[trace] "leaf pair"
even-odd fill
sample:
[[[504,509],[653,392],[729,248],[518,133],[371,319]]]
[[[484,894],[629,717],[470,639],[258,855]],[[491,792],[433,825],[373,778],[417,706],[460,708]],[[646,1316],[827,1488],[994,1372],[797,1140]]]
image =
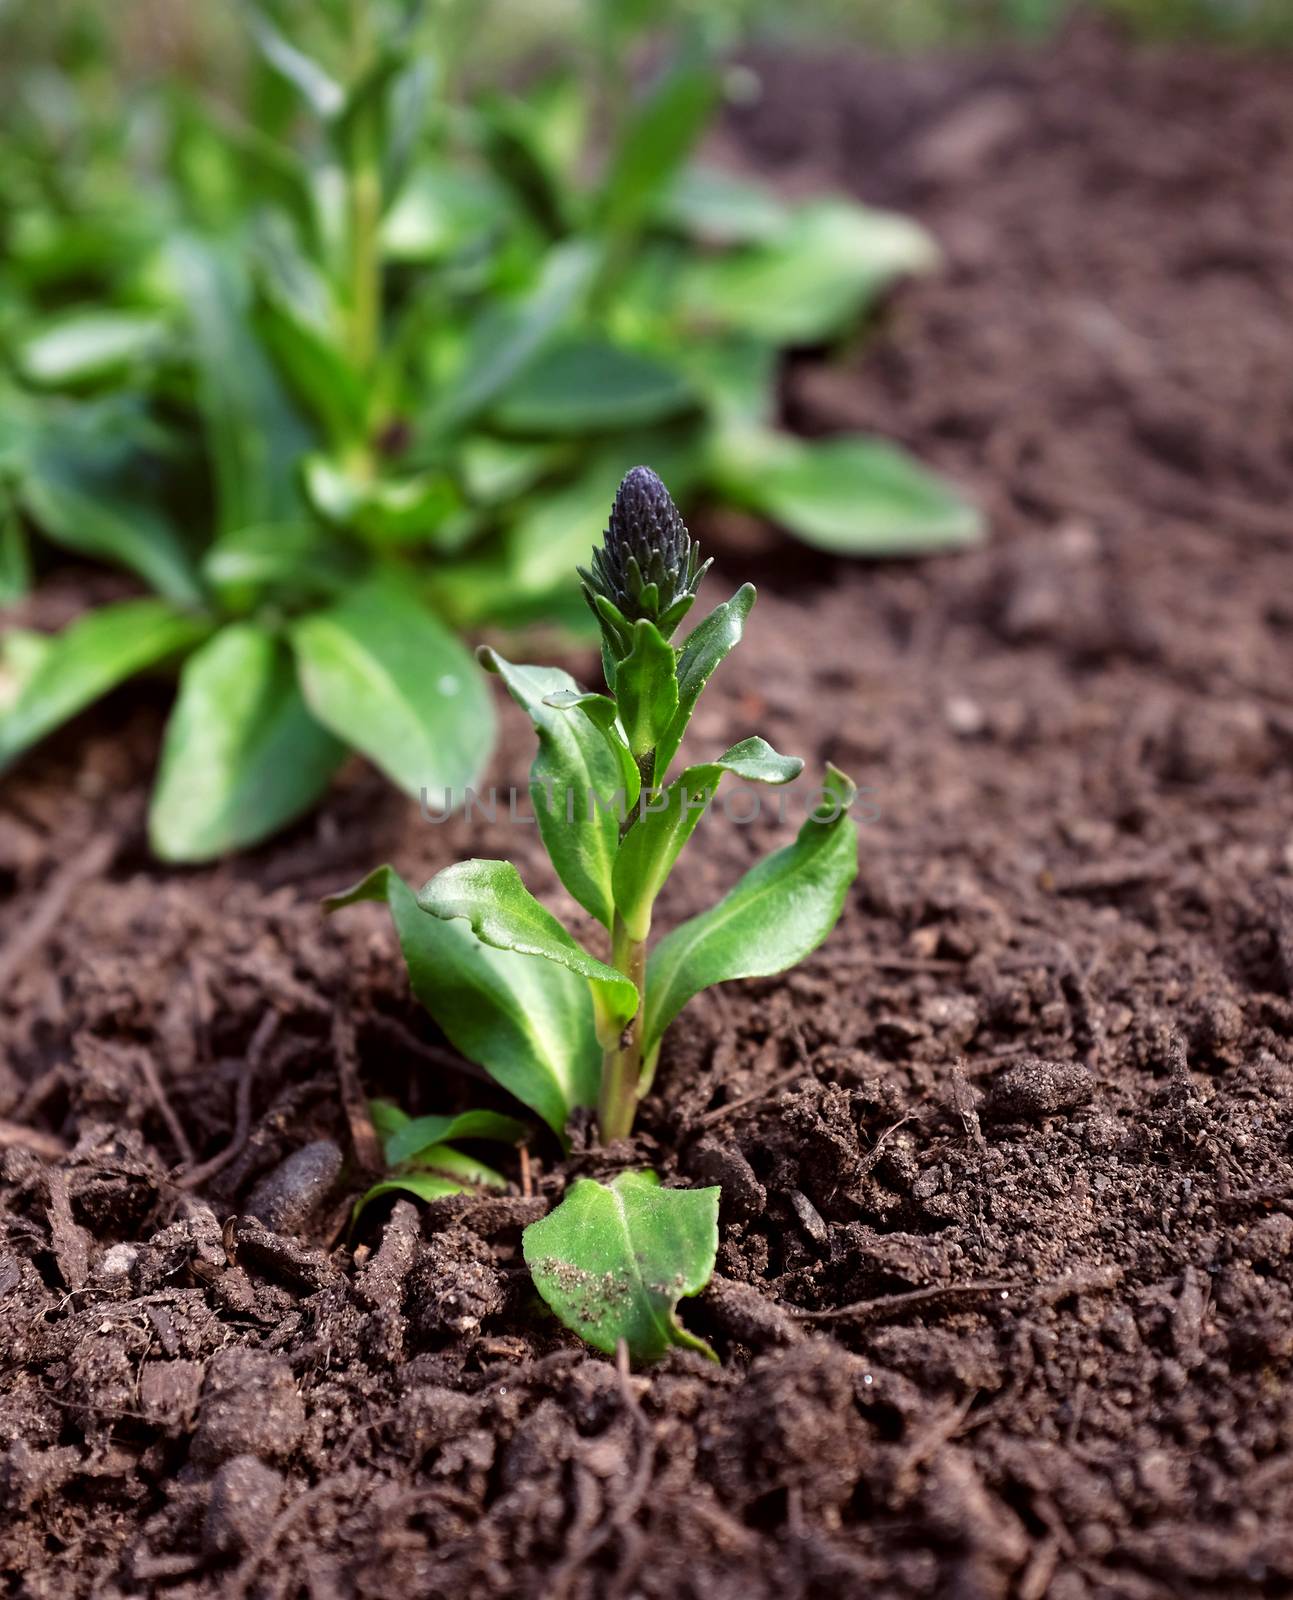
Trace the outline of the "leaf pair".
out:
[[[381,1142],[388,1175],[373,1186],[356,1202],[353,1215],[355,1219],[370,1202],[388,1193],[410,1193],[424,1202],[477,1188],[503,1190],[507,1180],[491,1167],[456,1148],[456,1140],[479,1140],[515,1145],[527,1139],[529,1129],[517,1120],[492,1111],[476,1110],[458,1114],[412,1118],[389,1101],[373,1101],[368,1108]]]

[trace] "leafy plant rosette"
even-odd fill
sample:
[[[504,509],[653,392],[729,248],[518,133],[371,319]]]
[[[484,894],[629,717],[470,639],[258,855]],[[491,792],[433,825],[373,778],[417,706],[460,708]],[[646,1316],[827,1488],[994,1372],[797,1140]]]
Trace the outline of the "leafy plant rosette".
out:
[[[563,1136],[572,1113],[593,1107],[603,1143],[625,1138],[653,1079],[666,1030],[692,997],[718,982],[778,973],[809,955],[833,928],[857,869],[857,827],[850,813],[856,787],[828,766],[818,803],[792,842],[752,867],[721,900],[651,944],[656,898],[726,776],[781,786],[800,776],[803,763],[750,736],[709,760],[672,770],[689,722],[708,679],[740,640],[756,595],[748,583],[710,613],[676,648],[671,643],[706,569],[667,491],[655,472],[639,466],[621,483],[603,545],[580,578],[601,633],[607,692],[586,692],[561,668],[514,665],[488,649],[480,654],[531,718],[539,740],[529,788],[540,835],[561,882],[607,933],[609,961],[589,951],[526,889],[514,864],[474,858],[443,869],[416,894],[389,865],[325,903],[330,911],[365,900],[384,901],[391,913],[415,992],[455,1047]],[[717,1192],[662,1189],[651,1175],[636,1174],[607,1185],[576,1183],[558,1209],[526,1232],[525,1250],[538,1288],[553,1310],[593,1344],[607,1350],[622,1336],[639,1356],[659,1354],[663,1343],[688,1342],[673,1314],[678,1298],[704,1286],[714,1261]]]
[[[245,7],[255,66],[237,113],[177,84],[114,113],[131,137],[84,127],[73,145],[95,182],[44,183],[61,141],[16,118],[0,183],[12,191],[0,296],[0,336],[10,374],[0,385],[0,605],[31,584],[31,535],[128,571],[152,596],[108,605],[54,636],[7,635],[0,664],[0,770],[66,719],[138,672],[182,668],[150,814],[152,845],[163,859],[201,861],[265,838],[315,803],[348,750],[358,750],[405,792],[465,788],[481,770],[493,740],[490,704],[454,631],[484,622],[574,621],[583,614],[570,576],[625,468],[646,456],[664,465],[679,492],[745,506],[822,549],[862,555],[953,547],[979,536],[979,516],[953,489],[891,445],[854,436],[807,442],[775,426],[780,351],[833,342],[855,327],[893,281],[937,262],[933,241],[913,222],[833,197],[794,207],[693,157],[723,90],[713,40],[687,33],[641,95],[620,80],[637,24],[606,16],[601,72],[559,72],[517,95],[461,92],[465,28],[432,27],[425,7],[388,0],[304,9],[277,2]],[[133,170],[135,148],[163,151],[163,171]]]

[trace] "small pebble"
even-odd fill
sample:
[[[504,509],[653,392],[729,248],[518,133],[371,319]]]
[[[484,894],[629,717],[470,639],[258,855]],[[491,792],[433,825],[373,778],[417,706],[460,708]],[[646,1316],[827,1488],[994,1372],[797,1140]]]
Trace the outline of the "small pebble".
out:
[[[251,1455],[238,1455],[225,1462],[215,1473],[203,1527],[203,1546],[210,1555],[229,1558],[239,1556],[262,1539],[283,1501],[284,1481],[280,1473]]]
[[[201,1465],[217,1466],[235,1456],[250,1454],[265,1460],[283,1460],[295,1450],[305,1430],[305,1409],[290,1367],[283,1358],[266,1353],[231,1349],[217,1353],[209,1364],[192,1451],[193,1459]]]
[[[1075,1062],[1057,1062],[1030,1058],[1005,1071],[990,1086],[982,1111],[984,1118],[997,1121],[1036,1120],[1083,1105],[1091,1099],[1094,1091],[1094,1079],[1087,1067]]]
[[[273,1231],[281,1233],[299,1233],[325,1199],[335,1183],[342,1166],[342,1152],[330,1140],[318,1140],[303,1146],[288,1157],[254,1186],[245,1208],[246,1214],[257,1219]]]

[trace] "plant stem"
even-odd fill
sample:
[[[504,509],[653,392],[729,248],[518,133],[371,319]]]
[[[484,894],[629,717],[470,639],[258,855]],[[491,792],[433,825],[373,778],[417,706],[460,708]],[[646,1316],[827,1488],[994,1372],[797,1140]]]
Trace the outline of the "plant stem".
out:
[[[353,135],[349,173],[350,231],[350,355],[362,378],[370,378],[378,350],[381,290],[379,247],[382,197],[378,142],[372,106],[360,111]],[[368,0],[351,0],[351,45],[355,83],[361,80],[372,58],[371,20]]]
[[[612,934],[612,964],[636,983],[641,998],[637,1012],[625,1028],[616,1044],[604,1051],[598,1110],[598,1126],[601,1142],[608,1143],[629,1136],[637,1108],[642,1057],[643,1021],[645,1002],[646,948],[645,941],[632,940],[618,913],[614,919]]]

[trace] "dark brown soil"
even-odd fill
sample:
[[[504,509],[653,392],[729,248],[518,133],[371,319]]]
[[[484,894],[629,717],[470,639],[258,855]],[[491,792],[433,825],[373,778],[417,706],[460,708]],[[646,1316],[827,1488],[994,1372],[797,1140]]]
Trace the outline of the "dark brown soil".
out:
[[[730,519],[706,529],[730,579],[755,565],[764,588],[748,642],[715,681],[699,736],[725,742],[754,730],[816,762],[830,756],[875,789],[859,881],[835,938],[796,974],[706,996],[676,1026],[638,1143],[666,1175],[724,1185],[719,1277],[685,1316],[723,1355],[719,1368],[686,1354],[628,1378],[540,1317],[520,1266],[519,1233],[565,1182],[556,1147],[535,1147],[532,1194],[415,1209],[399,1203],[350,1252],[340,1239],[350,1151],[336,1068],[354,1049],[366,1087],[433,1110],[482,1092],[445,1071],[375,909],[322,923],[316,897],[389,858],[415,881],[459,855],[515,852],[536,892],[553,886],[528,834],[454,821],[437,829],[357,767],[314,821],[271,849],[211,872],[162,872],[147,861],[139,825],[164,699],[130,692],[10,778],[0,836],[0,1114],[6,1117],[0,1291],[0,1562],[18,1595],[409,1597],[1098,1597],[1277,1596],[1293,1591],[1293,230],[1293,65],[1183,54],[1127,56],[1102,36],[1078,34],[1041,59],[951,64],[769,63],[766,100],[735,131],[756,162],[796,186],[827,178],[923,215],[947,245],[949,271],[900,295],[875,340],[837,364],[798,366],[787,404],[801,428],[872,427],[911,443],[983,496],[995,536],[980,554],[878,570],[814,560]],[[716,829],[667,909],[696,910],[773,831]],[[523,779],[529,738],[509,711],[495,780]],[[13,1123],[33,1129],[50,1162],[13,1141]]]

